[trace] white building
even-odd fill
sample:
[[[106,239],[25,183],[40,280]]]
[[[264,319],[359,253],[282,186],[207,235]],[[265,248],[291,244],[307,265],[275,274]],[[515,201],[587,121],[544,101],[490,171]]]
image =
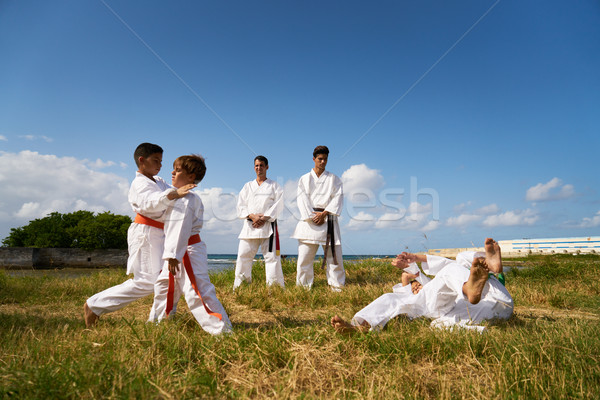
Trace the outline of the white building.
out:
[[[537,239],[529,238],[510,240],[503,240],[498,242],[503,253],[524,255],[522,254],[549,254],[572,253],[580,254],[587,253],[600,253],[600,236],[594,236],[590,237],[554,238],[547,238]]]
[[[531,254],[600,254],[600,236],[592,236],[588,237],[552,238],[540,238],[536,239],[530,238],[507,240],[500,240],[498,241],[503,257],[516,257],[525,256]],[[462,248],[432,249],[427,252],[429,254],[453,258],[460,252],[465,251],[484,251],[483,247],[475,247],[471,248]]]

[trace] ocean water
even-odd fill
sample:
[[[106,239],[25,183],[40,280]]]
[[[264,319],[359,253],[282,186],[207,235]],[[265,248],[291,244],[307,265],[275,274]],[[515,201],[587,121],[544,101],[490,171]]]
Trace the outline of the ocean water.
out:
[[[4,270],[8,275],[20,277],[29,276],[56,276],[66,278],[74,278],[89,275],[99,270],[95,268],[64,268],[62,269],[20,269]],[[234,269],[237,256],[236,254],[208,254],[208,268],[209,272],[217,272],[229,269]],[[343,259],[345,263],[357,261],[357,260],[391,258],[396,257],[391,255],[344,255]],[[296,261],[297,255],[286,255],[285,258]],[[258,255],[255,259],[255,262],[261,260],[262,256]],[[316,260],[323,256],[317,254]]]
[[[225,270],[231,268],[231,269],[235,268],[235,264],[237,256],[236,254],[209,254],[208,257],[209,271],[213,272]],[[394,258],[396,255],[343,255],[344,262],[353,262],[358,260],[373,259]],[[297,255],[286,255],[285,258],[295,260],[297,259]],[[255,258],[255,262],[263,258],[259,255]],[[323,256],[318,254],[317,254],[316,259]]]

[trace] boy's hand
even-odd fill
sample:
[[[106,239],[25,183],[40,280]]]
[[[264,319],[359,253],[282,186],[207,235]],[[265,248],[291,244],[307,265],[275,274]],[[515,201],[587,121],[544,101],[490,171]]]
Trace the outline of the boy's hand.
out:
[[[172,190],[168,193],[167,197],[169,200],[173,200],[181,198],[185,196],[191,190],[197,186],[198,185],[192,184],[188,184],[174,190]]]
[[[170,258],[169,260],[168,258],[168,265],[169,271],[172,275],[176,275],[176,274],[178,271],[179,266],[179,262],[178,260],[174,258]]]
[[[407,262],[405,257],[401,254],[399,255],[396,256],[396,257],[391,263],[393,266],[398,268],[403,269],[407,268],[409,266],[409,262]]]
[[[185,195],[189,193],[190,190],[194,189],[197,185],[195,184],[187,184],[177,189],[176,194],[177,194],[176,198],[180,198],[185,196]]]

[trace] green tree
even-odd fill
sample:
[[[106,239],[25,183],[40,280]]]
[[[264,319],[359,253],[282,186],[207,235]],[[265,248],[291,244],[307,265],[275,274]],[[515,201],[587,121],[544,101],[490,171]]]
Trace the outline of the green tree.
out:
[[[66,214],[55,212],[51,213],[45,217],[31,221],[25,226],[11,229],[10,235],[2,241],[4,247],[40,247],[63,248],[105,249],[111,248],[127,249],[127,230],[132,220],[127,216],[113,214],[109,212],[100,213],[96,215],[92,212],[84,210]]]

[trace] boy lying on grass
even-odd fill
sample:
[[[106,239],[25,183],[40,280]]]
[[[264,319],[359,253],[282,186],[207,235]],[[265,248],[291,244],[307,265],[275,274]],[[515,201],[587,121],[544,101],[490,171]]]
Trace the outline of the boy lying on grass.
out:
[[[484,245],[485,253],[477,252],[462,252],[457,255],[456,261],[433,255],[422,255],[403,252],[391,264],[404,270],[407,275],[402,279],[408,283],[400,288],[394,287],[394,293],[387,293],[381,296],[354,315],[350,323],[336,315],[331,320],[332,326],[339,332],[366,331],[383,328],[388,321],[398,315],[403,314],[411,318],[424,317],[433,318],[432,327],[451,327],[456,326],[483,331],[485,327],[476,325],[485,320],[508,319],[512,314],[514,306],[512,298],[504,286],[493,274],[501,274],[503,269],[499,244],[491,238],[487,238]],[[416,262],[420,262],[424,273],[436,276],[432,279],[427,281],[419,274]],[[415,282],[408,286],[411,279],[418,279],[419,283]]]

